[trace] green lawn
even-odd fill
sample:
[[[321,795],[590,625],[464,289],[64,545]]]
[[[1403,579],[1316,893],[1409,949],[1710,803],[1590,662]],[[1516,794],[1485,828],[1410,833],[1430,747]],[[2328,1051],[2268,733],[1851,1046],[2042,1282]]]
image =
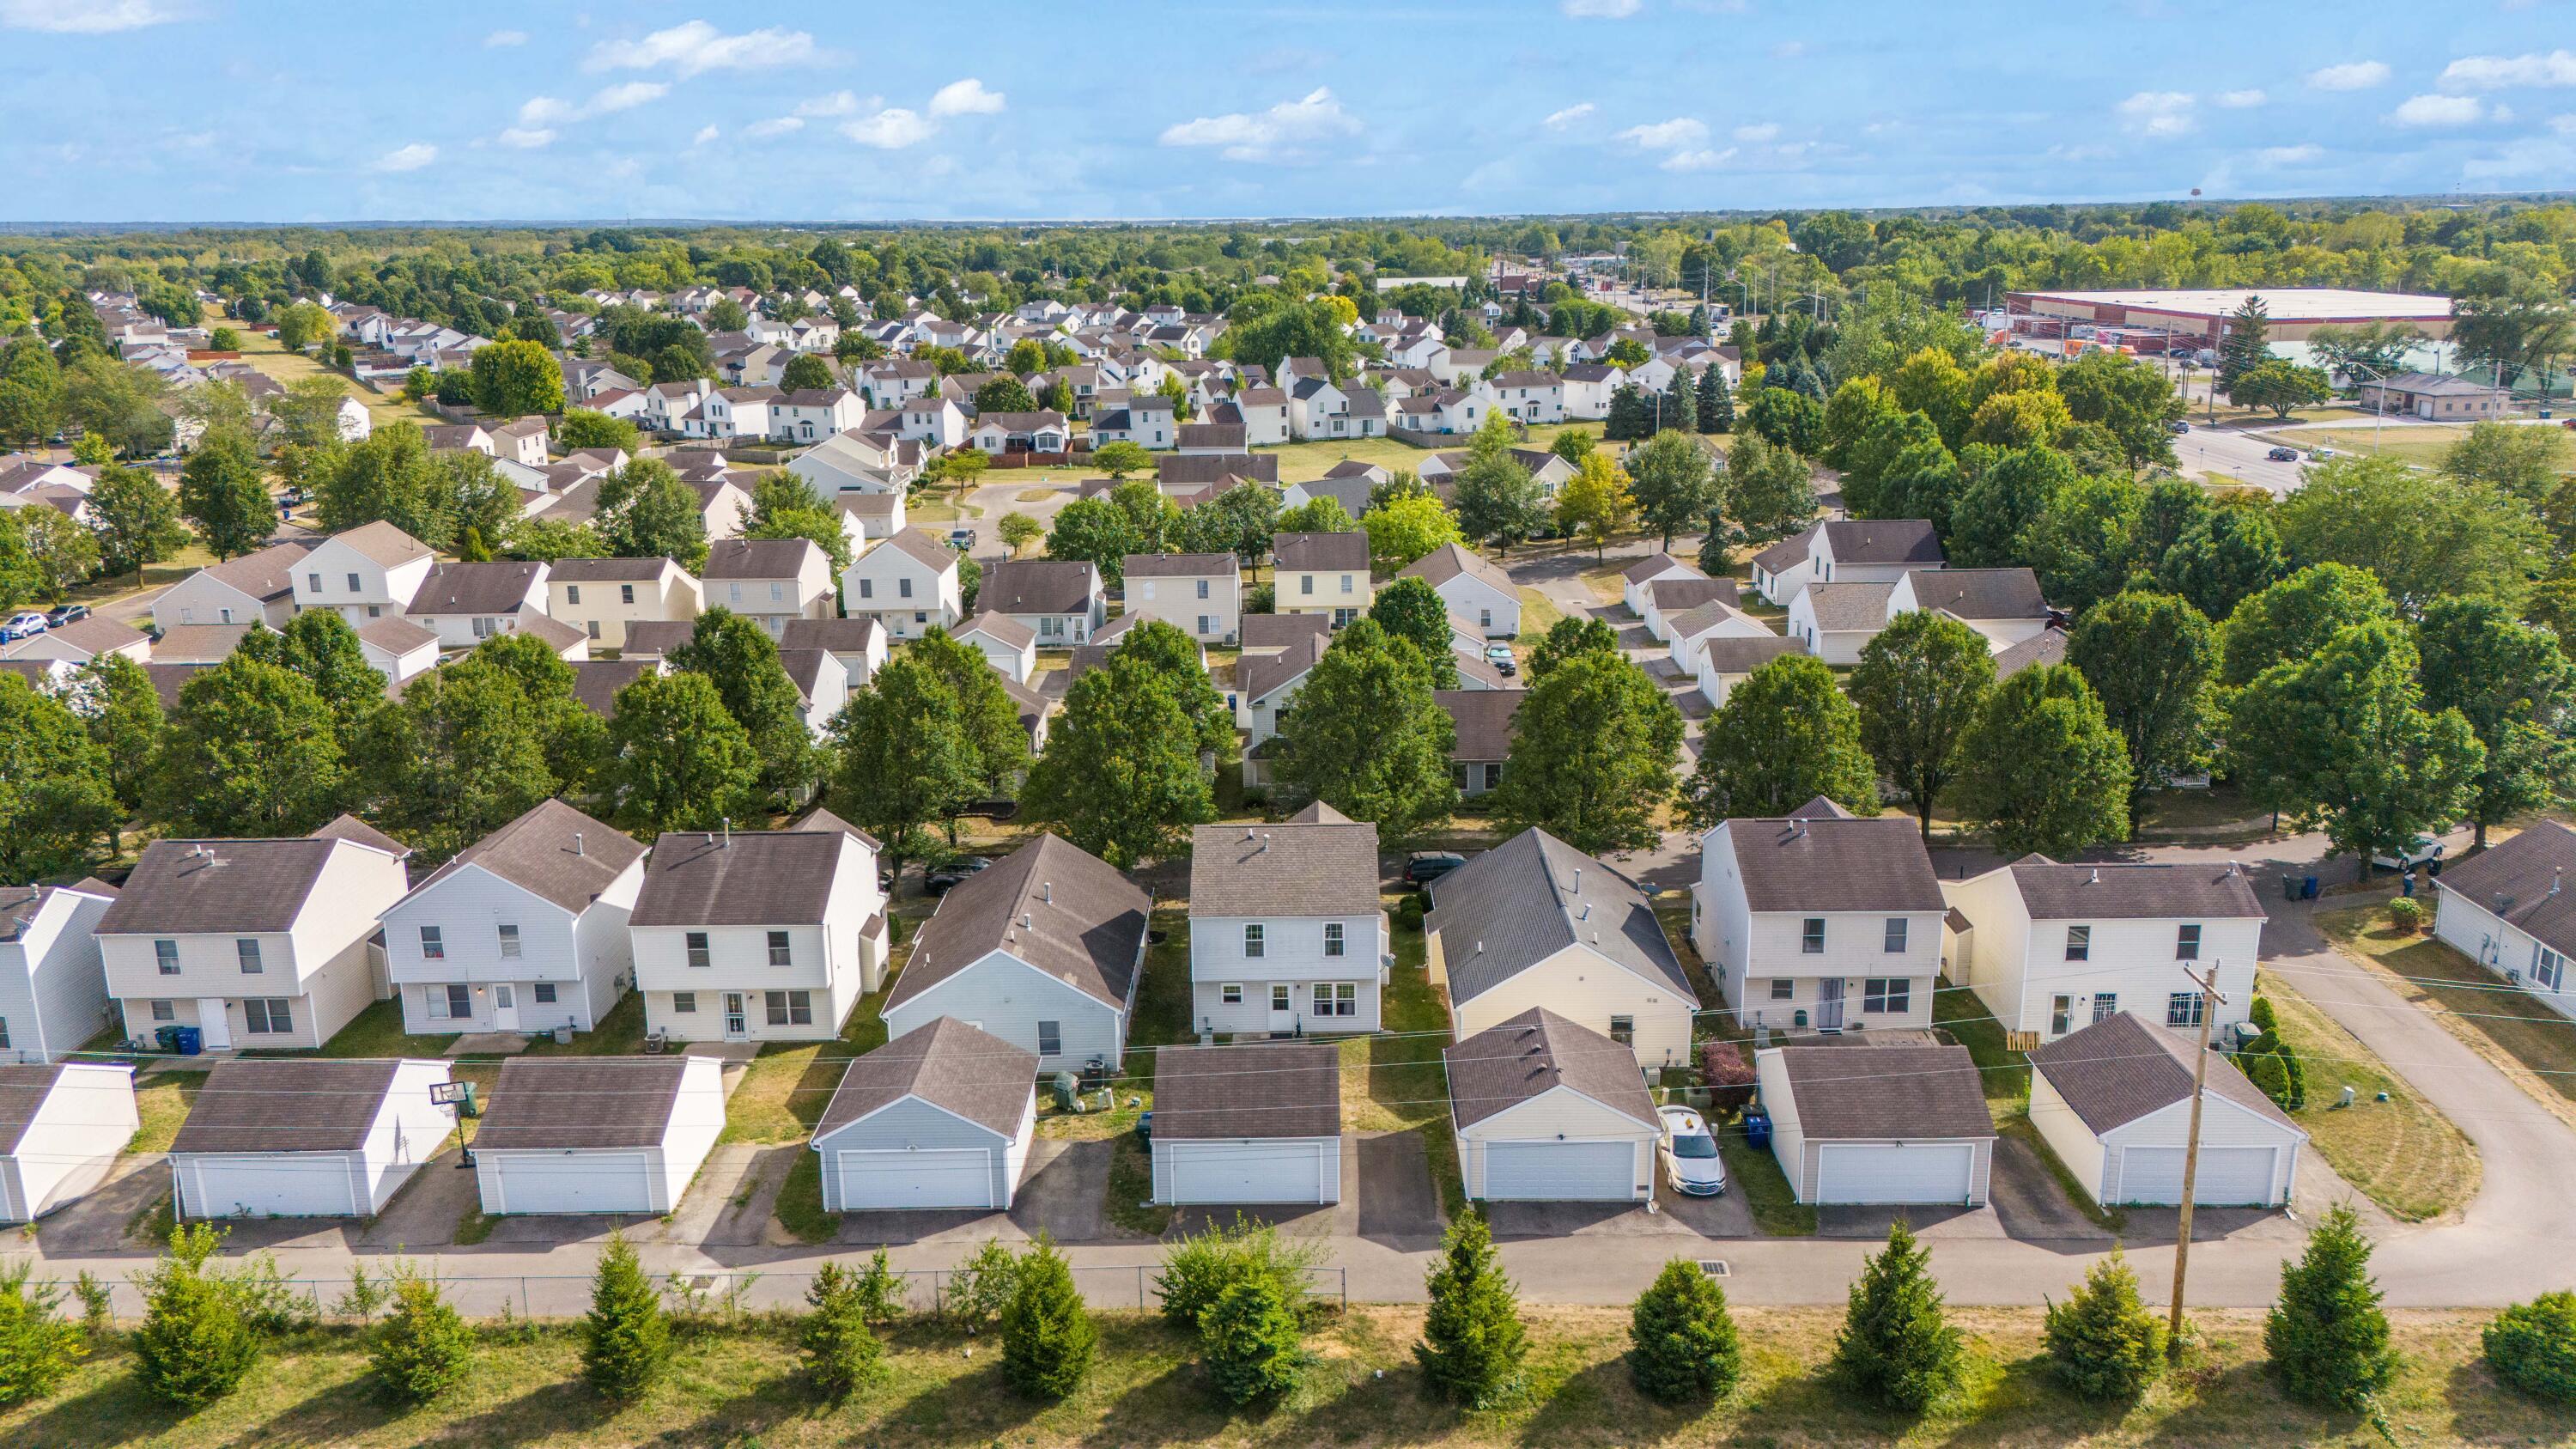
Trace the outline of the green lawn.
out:
[[[1771,1149],[1751,1146],[1740,1128],[1729,1128],[1716,1133],[1728,1182],[1743,1198],[1758,1229],[1767,1236],[1811,1236],[1818,1230],[1818,1217],[1814,1205],[1797,1202],[1793,1188]]]
[[[2354,425],[2328,428],[2308,427],[2263,434],[2266,441],[2299,448],[2303,453],[2322,446],[2343,453],[2392,457],[2420,467],[2435,467],[2453,444],[2468,436],[2466,426],[2438,425],[2382,427],[2376,432],[2367,420]]]
[[[286,386],[309,377],[328,375],[339,379],[367,409],[376,427],[403,420],[426,425],[439,420],[424,409],[326,368],[311,355],[289,352],[271,335],[237,327],[242,361]],[[220,317],[209,318],[208,325],[218,325]]]
[[[719,1142],[795,1142],[809,1137],[853,1059],[886,1043],[889,1034],[880,1013],[885,991],[864,997],[853,1010],[838,1037],[830,1043],[770,1043],[753,1059],[728,1102],[727,1126]]]
[[[1826,1371],[1841,1314],[1835,1309],[1737,1310],[1744,1380],[1725,1401],[1664,1405],[1639,1394],[1626,1367],[1627,1310],[1530,1307],[1524,1388],[1511,1402],[1484,1411],[1453,1407],[1429,1391],[1412,1353],[1422,1322],[1417,1308],[1326,1310],[1304,1338],[1314,1358],[1302,1384],[1277,1405],[1230,1409],[1206,1382],[1195,1336],[1135,1311],[1098,1314],[1099,1346],[1084,1384],[1060,1403],[1028,1400],[1007,1387],[996,1346],[916,1318],[888,1332],[884,1379],[839,1406],[822,1401],[803,1366],[792,1321],[765,1316],[681,1330],[666,1378],[631,1404],[607,1403],[582,1386],[577,1328],[486,1329],[474,1369],[450,1396],[415,1412],[392,1409],[370,1382],[364,1335],[347,1328],[302,1331],[275,1341],[243,1391],[194,1412],[161,1405],[145,1393],[122,1341],[96,1351],[50,1396],[0,1413],[0,1441],[65,1449],[148,1444],[174,1449],[323,1444],[368,1449],[429,1443],[570,1448],[645,1444],[817,1449],[821,1446],[1231,1446],[1409,1446],[1604,1449],[1610,1446],[1909,1444],[2111,1449],[2115,1446],[2325,1446],[2565,1443],[2568,1412],[2498,1385],[2478,1357],[2483,1313],[2392,1313],[2401,1370],[2379,1399],[2387,1441],[2358,1412],[2317,1410],[2288,1401],[2262,1363],[2260,1315],[2219,1309],[2194,1315],[2201,1336],[2192,1360],[2133,1403],[2092,1403],[2074,1397],[2047,1369],[2037,1308],[1953,1311],[1966,1351],[1962,1390],[1919,1417],[1885,1414],[1835,1384]]]
[[[643,1051],[646,1032],[643,992],[630,990],[598,1022],[592,1031],[575,1034],[570,1044],[558,1046],[550,1035],[531,1036],[523,1055],[534,1056],[567,1055],[571,1056],[632,1055]]]
[[[2273,973],[2258,972],[2256,991],[2271,1000],[2282,1038],[2305,1060],[2307,1102],[2293,1117],[2338,1174],[2398,1219],[2409,1221],[2430,1219],[2463,1206],[2477,1193],[2483,1168],[2475,1148],[2455,1126],[2365,1046]],[[2334,1105],[2345,1085],[2354,1088],[2356,1101],[2349,1109]]]
[[[321,1047],[318,1052],[244,1051],[242,1056],[317,1056],[342,1059],[441,1058],[457,1039],[456,1034],[416,1035],[403,1031],[402,1003],[398,997],[372,1002]]]
[[[135,1084],[135,1099],[141,1125],[125,1150],[137,1153],[167,1152],[195,1098],[210,1073],[202,1071],[173,1071],[139,1075]]]
[[[2318,913],[2316,923],[2344,954],[2379,973],[2390,988],[2438,1017],[2453,1034],[2516,1081],[2529,1096],[2571,1123],[2576,1123],[2576,1022],[2558,1017],[2452,947],[2427,934],[2404,933],[2389,925],[2384,911],[2377,907]]]
[[[1982,1000],[1971,990],[1936,982],[1934,1026],[1968,1049],[1977,1064],[1988,1103],[1999,1110],[2020,1111],[2028,1098],[2030,1070],[2024,1054],[2007,1049],[2004,1031]]]
[[[1343,1124],[1346,1131],[1373,1132],[1412,1130],[1421,1133],[1432,1176],[1447,1214],[1457,1216],[1466,1204],[1448,1105],[1448,1086],[1442,1052],[1450,1042],[1448,1004],[1442,991],[1428,982],[1424,932],[1398,895],[1385,901],[1393,931],[1396,960],[1382,995],[1382,1033],[1341,1043]]]

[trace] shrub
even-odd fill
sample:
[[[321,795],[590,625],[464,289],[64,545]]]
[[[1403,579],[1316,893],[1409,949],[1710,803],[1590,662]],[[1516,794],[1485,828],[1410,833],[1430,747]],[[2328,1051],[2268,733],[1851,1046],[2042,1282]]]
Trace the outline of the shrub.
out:
[[[2142,1303],[2135,1275],[2116,1245],[2109,1259],[2094,1265],[2064,1304],[2049,1304],[2045,1321],[2045,1342],[2055,1372],[2078,1394],[2091,1399],[2132,1399],[2153,1382],[2164,1366],[2165,1328]]]
[[[356,1319],[363,1323],[371,1323],[376,1312],[386,1305],[389,1284],[368,1275],[363,1260],[352,1262],[349,1287],[333,1306],[333,1311],[343,1317]]]
[[[82,1330],[93,1344],[102,1341],[113,1329],[114,1321],[112,1293],[106,1283],[89,1270],[83,1269],[75,1277],[74,1291],[83,1308]]]
[[[2267,996],[2255,995],[2249,1009],[2249,1020],[2262,1033],[2272,1033],[2277,1031],[2277,1018],[2275,1010]]]
[[[203,1223],[173,1226],[166,1253],[143,1280],[147,1310],[133,1341],[139,1375],[152,1394],[173,1404],[195,1408],[231,1393],[251,1369],[259,1352],[259,1338],[246,1315],[239,1286],[207,1266],[226,1234]]]
[[[867,1297],[864,1276],[827,1261],[819,1270],[805,1297],[814,1310],[801,1325],[800,1337],[808,1374],[827,1397],[837,1402],[884,1375],[883,1348],[867,1325]]]
[[[1255,1275],[1230,1284],[1198,1320],[1206,1367],[1221,1393],[1238,1406],[1293,1388],[1307,1363],[1295,1309],[1283,1302],[1274,1281]]]
[[[263,1251],[252,1255],[231,1279],[240,1298],[243,1315],[253,1332],[269,1338],[311,1326],[319,1316],[319,1302],[311,1289],[299,1290],[284,1277],[273,1254]]]
[[[1068,1263],[1042,1235],[1017,1265],[1010,1299],[1001,1316],[1004,1375],[1013,1386],[1029,1396],[1060,1399],[1074,1391],[1088,1371],[1096,1343],[1096,1329],[1074,1283]]]
[[[2544,1293],[2529,1303],[2513,1305],[2502,1311],[2483,1332],[2483,1348],[2488,1364],[2498,1377],[2531,1395],[2563,1403],[2576,1403],[2576,1294],[2563,1290]]]
[[[1737,1331],[1731,1320],[1722,1288],[1690,1260],[1672,1259],[1632,1306],[1630,1372],[1641,1392],[1667,1402],[1702,1397],[1721,1397],[1733,1389],[1741,1374],[1741,1355]]]
[[[904,1280],[891,1269],[888,1252],[881,1247],[872,1256],[867,1266],[857,1277],[853,1287],[864,1319],[869,1322],[890,1322],[902,1315],[905,1304]]]
[[[1155,1282],[1164,1316],[1175,1324],[1198,1327],[1206,1311],[1234,1284],[1257,1280],[1269,1283],[1276,1299],[1291,1316],[1301,1315],[1307,1295],[1307,1273],[1324,1255],[1321,1244],[1308,1240],[1283,1240],[1273,1225],[1251,1223],[1239,1213],[1233,1225],[1213,1225],[1203,1233],[1185,1236],[1166,1250],[1163,1270]]]
[[[1901,1219],[1892,1227],[1886,1249],[1870,1260],[1861,1277],[1850,1287],[1846,1322],[1838,1338],[1833,1365],[1836,1375],[1889,1409],[1918,1413],[1949,1393],[1958,1383],[1962,1353],[1960,1332],[1946,1322],[1943,1299],[1928,1270],[1929,1254]]]
[[[2424,922],[2425,913],[2422,903],[2415,898],[2402,896],[2391,900],[2387,904],[2387,915],[2390,925],[2400,931],[2410,934],[2420,932]]]
[[[2283,1266],[2281,1293],[2266,1319],[2264,1343],[2273,1367],[2289,1396],[2309,1403],[2359,1409],[2393,1378],[2398,1362],[2379,1292],[2366,1271],[2371,1247],[2350,1207],[2339,1205],[2329,1210],[2315,1229],[2300,1260]]]
[[[1737,1043],[1711,1039],[1698,1044],[1702,1083],[1711,1090],[1711,1109],[1715,1112],[1738,1112],[1753,1101],[1756,1075]]]
[[[0,1271],[0,1408],[41,1399],[69,1375],[85,1352],[83,1330],[59,1317],[60,1293],[50,1285],[29,1285],[34,1262],[25,1259]]]
[[[1431,1384],[1453,1400],[1477,1407],[1493,1406],[1519,1389],[1526,1335],[1518,1316],[1515,1286],[1498,1269],[1489,1228],[1481,1215],[1471,1209],[1453,1222],[1445,1235],[1442,1253],[1427,1273],[1430,1304],[1425,1320],[1423,1341],[1415,1347],[1415,1355]]]
[[[595,1274],[592,1306],[585,1319],[582,1358],[585,1378],[595,1392],[615,1400],[633,1400],[651,1387],[665,1371],[671,1350],[670,1327],[658,1298],[642,1270],[635,1251],[619,1230],[612,1232]]]
[[[391,1271],[384,1296],[390,1301],[390,1311],[374,1335],[370,1364],[380,1385],[397,1403],[424,1405],[457,1387],[471,1369],[475,1353],[475,1334],[448,1300],[435,1276],[397,1261]]]
[[[1012,1300],[1020,1261],[996,1239],[990,1239],[952,1273],[943,1294],[945,1310],[972,1334],[992,1323]]]

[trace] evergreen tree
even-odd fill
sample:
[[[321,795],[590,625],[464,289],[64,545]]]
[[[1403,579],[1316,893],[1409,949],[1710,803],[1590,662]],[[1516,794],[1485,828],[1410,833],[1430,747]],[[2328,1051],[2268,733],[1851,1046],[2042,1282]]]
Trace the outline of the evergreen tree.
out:
[[[669,1322],[635,1252],[620,1230],[612,1230],[596,1269],[592,1305],[584,1321],[581,1356],[586,1380],[595,1392],[611,1400],[632,1401],[650,1389],[666,1373],[672,1349]]]
[[[145,1317],[132,1342],[139,1378],[155,1397],[181,1407],[198,1408],[230,1394],[253,1369],[261,1348],[258,1333],[249,1320],[240,1286],[210,1264],[226,1232],[205,1223],[174,1225],[164,1254],[141,1281],[145,1299]]]
[[[51,1284],[31,1284],[33,1260],[24,1258],[0,1270],[0,1409],[43,1398],[73,1372],[84,1352],[83,1329],[59,1316],[60,1291]]]
[[[2350,1206],[2338,1204],[2328,1210],[2315,1229],[2300,1260],[2283,1266],[2280,1294],[2266,1318],[2264,1344],[2272,1366],[2289,1396],[2303,1402],[2349,1409],[2362,1407],[2394,1378],[2399,1362],[2380,1303],[2382,1295],[2367,1272],[2371,1246]]]
[[[1959,1331],[1947,1322],[1942,1294],[1928,1271],[1929,1255],[1901,1217],[1891,1230],[1887,1247],[1870,1261],[1850,1288],[1846,1321],[1838,1337],[1832,1367],[1836,1376],[1886,1409],[1918,1414],[1957,1388],[1964,1355]]]
[[[1699,430],[1704,433],[1729,433],[1733,430],[1735,410],[1733,394],[1722,364],[1714,362],[1702,370],[1698,381],[1695,414]]]
[[[1017,1390],[1031,1397],[1062,1399],[1074,1392],[1087,1374],[1096,1348],[1097,1332],[1072,1277],[1068,1263],[1043,1234],[1017,1263],[1010,1299],[1001,1312],[1004,1376]]]
[[[1654,431],[1653,409],[1638,384],[1624,382],[1613,391],[1602,434],[1604,441],[1624,441],[1642,439]]]
[[[2260,296],[2251,296],[2237,310],[2228,314],[2226,330],[2221,340],[2214,391],[2232,396],[2238,383],[2256,369],[2274,360],[2268,345],[2268,306]]]
[[[1929,822],[1938,797],[1953,776],[1958,742],[1995,686],[1993,654],[1985,638],[1960,621],[1933,610],[1920,609],[1901,614],[1868,643],[1849,679],[1847,692],[1860,716],[1862,743],[1877,765],[1902,788],[1917,814],[1921,838],[1929,846]]]
[[[475,1352],[475,1333],[445,1296],[437,1278],[398,1261],[391,1272],[391,1312],[374,1332],[370,1352],[371,1368],[381,1388],[397,1402],[412,1405],[426,1404],[459,1386],[471,1370]]]
[[[1696,383],[1687,369],[1677,368],[1662,396],[1661,406],[1655,419],[1656,431],[1670,430],[1687,434],[1699,432],[1696,403]]]
[[[2165,1328],[2141,1301],[2136,1278],[2116,1243],[2109,1258],[2094,1265],[2064,1304],[2050,1304],[2045,1316],[2045,1341],[2050,1360],[2059,1377],[2080,1396],[2096,1399],[2134,1399],[2154,1381],[2164,1367]]]
[[[1414,1353],[1429,1383],[1447,1398],[1474,1408],[1492,1407],[1519,1391],[1527,1346],[1525,1330],[1519,1318],[1516,1289],[1498,1266],[1489,1229],[1482,1215],[1471,1208],[1450,1223],[1440,1255],[1425,1276],[1430,1304],[1426,1313],[1422,1340]]]
[[[1722,1287],[1689,1259],[1673,1259],[1632,1305],[1630,1371],[1639,1389],[1651,1397],[1668,1402],[1723,1397],[1733,1389],[1741,1376],[1741,1350]]]
[[[2061,857],[2104,841],[2128,837],[2127,803],[2131,774],[2126,747],[2106,718],[2100,701],[2079,671],[2064,665],[2033,665],[2000,682],[1959,740],[1955,800],[1964,817],[1978,824],[2008,858],[2032,852]]]
[[[1020,796],[1028,817],[1061,825],[1072,843],[1122,869],[1180,853],[1190,826],[1216,818],[1211,784],[1199,764],[1197,732],[1161,671],[1142,659],[1124,659],[1122,650],[1075,682]]]
[[[805,1296],[812,1309],[800,1326],[799,1334],[807,1377],[832,1401],[838,1402],[886,1375],[883,1346],[867,1324],[867,1297],[861,1290],[860,1275],[828,1260],[820,1267]]]
[[[1860,715],[1822,660],[1806,655],[1784,655],[1763,665],[1731,691],[1727,702],[1706,725],[1702,755],[1684,792],[1687,820],[1694,830],[1705,830],[1730,817],[1780,817],[1821,796],[1857,813],[1876,814],[1878,769],[1863,743]]]
[[[1673,798],[1684,722],[1668,694],[1622,651],[1584,652],[1552,666],[1543,678],[1534,678],[1513,715],[1511,765],[1491,799],[1498,826],[1508,835],[1532,828],[1543,829],[1589,855],[1650,845],[1660,838],[1660,811]]]
[[[1229,1286],[1199,1319],[1203,1354],[1210,1377],[1227,1400],[1239,1405],[1280,1395],[1295,1387],[1307,1363],[1297,1319],[1270,1281],[1252,1277]]]

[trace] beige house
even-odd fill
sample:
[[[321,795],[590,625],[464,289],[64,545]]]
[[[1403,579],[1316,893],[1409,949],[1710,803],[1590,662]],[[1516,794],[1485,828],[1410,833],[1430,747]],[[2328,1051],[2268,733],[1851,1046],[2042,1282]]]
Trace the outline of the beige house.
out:
[[[1336,629],[1363,615],[1372,604],[1374,592],[1367,535],[1361,531],[1334,533],[1281,533],[1274,539],[1275,607],[1279,613],[1324,613],[1329,615]]]
[[[1240,635],[1241,564],[1233,553],[1129,555],[1125,560],[1124,617],[1161,620],[1179,628],[1201,643],[1234,644]]]
[[[639,621],[685,622],[694,620],[703,608],[703,589],[698,580],[669,558],[558,559],[547,580],[547,614],[556,621],[582,630],[597,647],[623,649],[628,624]]]
[[[703,576],[703,603],[709,607],[721,606],[756,620],[775,640],[789,620],[830,618],[838,615],[837,596],[828,556],[809,539],[791,538],[754,540],[721,539],[711,544]]]

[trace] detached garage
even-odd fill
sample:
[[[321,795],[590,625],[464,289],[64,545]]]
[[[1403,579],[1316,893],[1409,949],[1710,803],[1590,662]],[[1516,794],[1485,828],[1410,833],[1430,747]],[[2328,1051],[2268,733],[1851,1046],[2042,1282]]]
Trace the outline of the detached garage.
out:
[[[2031,1122],[2087,1191],[2101,1204],[2180,1205],[2197,1041],[2123,1011],[2032,1051]],[[2200,1150],[2192,1200],[2203,1206],[2280,1206],[2290,1201],[2305,1133],[2231,1062],[2213,1051],[2206,1063]]]
[[[1760,1094],[1773,1122],[1772,1150],[1802,1203],[1870,1205],[1982,1205],[1987,1199],[1995,1131],[1973,1058],[1963,1046],[1871,1046],[1863,1040],[1840,1044],[1781,1047],[1755,1053]]]
[[[82,1195],[106,1178],[120,1152],[139,1127],[130,1065],[60,1062],[50,1065],[0,1066],[0,1222],[30,1222]]]
[[[810,1146],[820,1155],[823,1205],[830,1212],[925,1208],[1008,1209],[1034,1136],[1038,1056],[957,1019],[940,1017],[852,1061],[816,1128]]]
[[[432,1090],[450,1080],[446,1062],[426,1060],[340,1061],[314,1059],[240,1059],[217,1065],[200,1091],[168,1154],[179,1216],[194,1218],[249,1216],[374,1216],[421,1165],[437,1153],[454,1128],[453,1109],[432,1101]]]
[[[1444,1051],[1459,1159],[1468,1198],[1492,1201],[1642,1201],[1652,1197],[1660,1123],[1633,1052],[1625,1045],[1542,1008],[1533,1008]]]
[[[504,1064],[473,1146],[481,1204],[488,1214],[663,1214],[672,1210],[725,1127],[721,1063],[713,1057],[514,1058]]]
[[[1330,1204],[1340,1199],[1340,1064],[1338,1048],[1328,1044],[1282,1042],[1221,1046],[1165,1047],[1157,1055],[1151,1149],[1154,1202],[1166,1204]]]

